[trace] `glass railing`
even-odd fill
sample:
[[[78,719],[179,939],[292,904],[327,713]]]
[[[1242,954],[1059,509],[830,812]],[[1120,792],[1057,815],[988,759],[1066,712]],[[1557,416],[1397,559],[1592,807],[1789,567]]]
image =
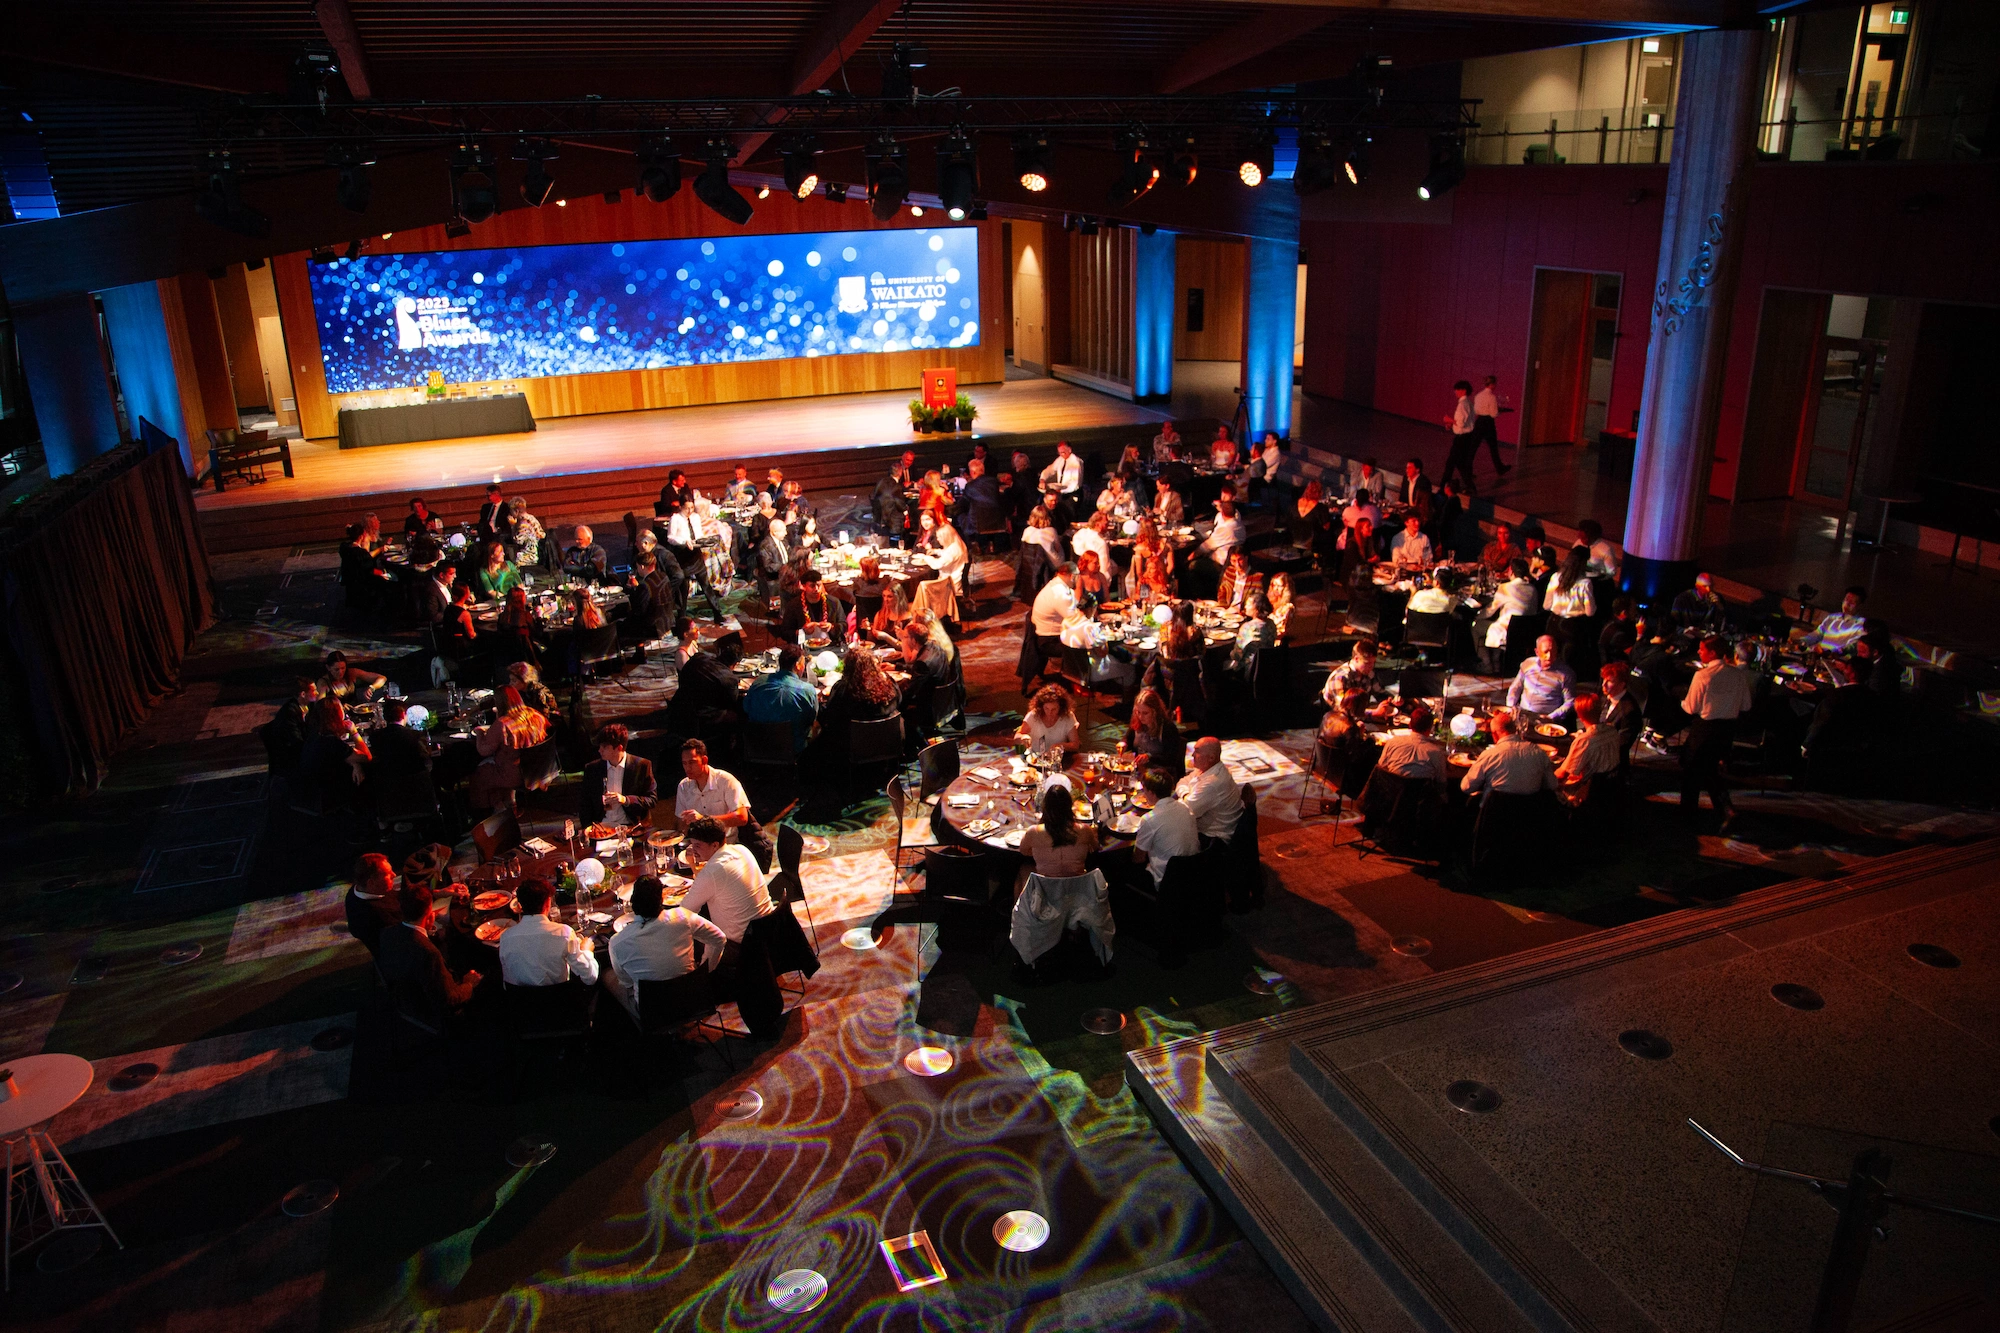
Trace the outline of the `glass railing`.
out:
[[[1955,93],[1948,97],[1932,96],[1894,120],[1875,117],[1801,118],[1795,107],[1785,120],[1760,122],[1757,142],[1761,157],[1771,160],[1815,161],[1830,160],[1973,160],[1982,157],[1993,132],[1988,100]],[[1617,108],[1557,113],[1524,113],[1488,119],[1467,140],[1467,162],[1485,165],[1652,164],[1670,161],[1674,131],[1668,115]]]

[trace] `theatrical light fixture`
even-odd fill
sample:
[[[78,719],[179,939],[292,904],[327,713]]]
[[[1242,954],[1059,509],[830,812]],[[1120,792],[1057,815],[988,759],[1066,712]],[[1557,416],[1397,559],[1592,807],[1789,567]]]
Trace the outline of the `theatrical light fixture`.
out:
[[[1367,134],[1357,134],[1344,154],[1342,160],[1342,168],[1349,183],[1358,187],[1364,182],[1368,173],[1368,152],[1371,139]]]
[[[446,221],[444,228],[444,234],[449,239],[462,239],[470,235],[471,227],[469,223],[461,217],[455,217]]]
[[[910,212],[913,217],[922,218],[925,214],[924,208],[920,205],[911,205]]]
[[[326,265],[334,263],[337,257],[335,250],[329,246],[313,247],[309,252],[309,259],[312,263]]]
[[[1309,128],[1300,130],[1297,142],[1298,150],[1293,182],[1295,192],[1302,197],[1329,188],[1339,181],[1343,174],[1341,160],[1336,154],[1329,134],[1321,128]]]
[[[1463,142],[1456,133],[1433,136],[1431,147],[1430,169],[1418,187],[1419,198],[1427,201],[1433,200],[1448,192],[1463,180],[1466,173]]]
[[[961,127],[955,127],[937,148],[938,190],[941,206],[952,221],[963,221],[971,208],[978,186],[976,149]]]
[[[1098,221],[1094,218],[1086,216],[1078,219],[1078,235],[1087,237],[1097,235],[1100,229]]]
[[[1152,160],[1150,143],[1143,130],[1136,127],[1120,135],[1116,149],[1117,172],[1107,198],[1109,207],[1122,207],[1134,202],[1149,192],[1158,181],[1160,174],[1159,166]]]
[[[1180,137],[1172,161],[1172,179],[1174,183],[1183,187],[1191,186],[1197,177],[1199,164],[1195,135],[1187,134]]]
[[[491,158],[484,148],[471,144],[462,144],[454,158],[452,173],[452,188],[457,216],[468,223],[479,223],[490,219],[498,209],[498,197]]]
[[[847,201],[850,187],[846,183],[836,182],[829,182],[825,188],[825,197],[830,203],[843,204]]]
[[[709,140],[704,149],[705,167],[694,184],[694,192],[698,200],[725,219],[740,226],[748,221],[754,210],[751,202],[735,190],[729,182],[728,164],[735,152],[734,144],[728,139]]]
[[[767,199],[770,195],[771,191],[769,185],[760,185],[757,191],[756,197],[760,200]]]
[[[681,186],[681,164],[669,138],[660,136],[642,140],[636,156],[640,167],[637,180],[637,188],[650,202],[663,203],[677,193]]]
[[[352,261],[359,258],[363,251],[363,241],[359,239],[350,241],[341,258]]]
[[[878,220],[887,221],[894,217],[906,200],[909,188],[906,150],[889,135],[884,134],[866,149],[867,195],[873,214]]]
[[[1257,187],[1270,177],[1273,169],[1276,138],[1275,133],[1267,127],[1253,132],[1238,168],[1238,175],[1243,184],[1250,187]]]
[[[1016,137],[1014,144],[1014,169],[1019,183],[1024,190],[1038,193],[1047,189],[1051,175],[1051,153],[1047,137],[1037,133],[1028,133]]]
[[[197,213],[213,225],[248,237],[258,238],[270,234],[270,220],[266,215],[244,203],[241,197],[236,166],[229,152],[224,150],[209,155],[206,165],[206,186],[196,201]]]
[[[984,202],[975,202],[972,206],[968,216],[971,221],[988,221],[988,208]]]
[[[368,170],[374,163],[374,154],[364,146],[356,144],[339,144],[328,149],[326,161],[328,165],[338,169],[337,199],[343,209],[357,213],[365,213],[368,209],[371,196],[371,179]]]
[[[547,171],[545,162],[555,157],[556,153],[546,140],[523,141],[515,156],[516,160],[523,160],[527,163],[519,186],[522,199],[531,206],[539,208],[548,202],[553,193],[554,181]]]
[[[928,53],[927,46],[920,42],[903,41],[895,44],[894,53],[897,60],[907,68],[913,70],[928,67]]]
[[[819,179],[817,168],[818,141],[810,135],[791,142],[782,152],[783,178],[787,191],[796,199],[802,200],[811,196],[818,187]]]

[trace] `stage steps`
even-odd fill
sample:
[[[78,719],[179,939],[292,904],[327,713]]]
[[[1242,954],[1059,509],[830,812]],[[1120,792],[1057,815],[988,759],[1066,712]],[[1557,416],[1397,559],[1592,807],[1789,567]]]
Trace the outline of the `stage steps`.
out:
[[[1899,957],[1904,938],[1937,939],[1968,958],[1991,942],[2000,839],[1892,854],[1828,880],[1800,880],[1347,999],[1127,1053],[1127,1084],[1317,1325],[1340,1333],[1417,1328],[1432,1333],[1660,1333],[1694,1327],[1650,1266],[1741,1227],[1749,1183],[1680,1123],[1693,1106],[1742,1146],[1763,1144],[1759,1125],[1829,1114],[1852,1082],[1794,1043],[1848,1052],[1935,1041],[1872,991],[1854,941],[1878,942],[1899,1006],[1931,982],[1926,970]],[[1507,1100],[1489,1117],[1462,1112],[1409,1070],[1436,1065],[1499,1073]],[[1583,1244],[1596,1206],[1658,1217],[1658,1256],[1619,1263],[1619,1250]],[[1960,1114],[1891,1099],[1856,1131],[1933,1142]],[[1763,990],[1774,980],[1811,978],[1840,1027],[1807,1036]],[[1681,1048],[1660,1066],[1635,1059],[1602,1034],[1608,1010],[1610,1034],[1650,1019]],[[1571,1154],[1584,1183],[1548,1193],[1567,1202],[1588,1193],[1579,1216],[1515,1188]],[[1685,1010],[1691,990],[1703,1005],[1733,975],[1749,1007],[1701,1022]],[[1652,1199],[1632,1183],[1677,1180],[1681,1199]],[[1985,1084],[1983,1048],[1963,1052],[1962,1076]],[[1803,1271],[1814,1274],[1824,1251],[1801,1238]],[[1986,1104],[1945,1081],[1934,1097]],[[1814,975],[1826,954],[1851,961]]]
[[[778,468],[815,496],[849,493],[866,496],[906,447],[917,452],[919,471],[945,463],[961,469],[976,441],[986,443],[990,456],[1003,467],[1013,451],[1027,452],[1037,469],[1052,461],[1057,440],[1066,439],[1080,456],[1099,455],[1106,470],[1114,466],[1125,444],[1149,446],[1157,425],[1140,423],[1063,431],[923,435],[873,446],[754,454],[741,457],[760,486],[770,468]],[[502,478],[507,495],[526,495],[530,510],[552,535],[568,524],[589,523],[599,536],[622,540],[621,515],[629,511],[649,519],[669,471],[681,466],[694,486],[713,496],[732,478],[736,457],[718,457],[713,460],[604,471],[545,473],[526,478]],[[399,530],[411,492],[384,492],[308,500],[286,500],[279,496],[266,503],[205,506],[197,495],[197,521],[211,554],[339,541],[348,525],[372,510],[390,531]],[[434,510],[450,521],[473,518],[483,501],[486,477],[474,477],[462,484],[433,486],[421,492]],[[1186,429],[1213,432],[1215,421],[1199,418],[1183,423]],[[386,448],[423,449],[422,443]]]

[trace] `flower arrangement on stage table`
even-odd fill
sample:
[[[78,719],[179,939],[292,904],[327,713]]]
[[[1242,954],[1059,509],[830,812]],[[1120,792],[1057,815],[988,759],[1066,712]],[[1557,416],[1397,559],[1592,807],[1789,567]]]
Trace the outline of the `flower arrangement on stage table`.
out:
[[[445,379],[442,371],[434,369],[428,372],[425,386],[427,399],[442,399],[445,395]]]

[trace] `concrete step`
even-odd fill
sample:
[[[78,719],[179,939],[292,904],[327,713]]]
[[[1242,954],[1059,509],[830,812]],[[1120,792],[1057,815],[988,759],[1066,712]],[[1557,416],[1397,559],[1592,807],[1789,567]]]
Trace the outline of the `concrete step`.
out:
[[[1209,1068],[1213,1082],[1317,1206],[1326,1221],[1368,1262],[1380,1283],[1393,1292],[1420,1327],[1455,1333],[1569,1333],[1570,1327],[1529,1289],[1505,1292],[1412,1193],[1331,1111],[1325,1101],[1287,1064],[1275,1062],[1269,1049],[1241,1048],[1211,1056]]]
[[[1206,1083],[1205,1038],[1196,1037],[1128,1054],[1127,1081],[1174,1147],[1235,1220],[1310,1319],[1329,1333],[1439,1333],[1439,1326],[1421,1321],[1383,1280],[1377,1266],[1339,1229],[1293,1176],[1292,1172],[1236,1114],[1228,1101]]]

